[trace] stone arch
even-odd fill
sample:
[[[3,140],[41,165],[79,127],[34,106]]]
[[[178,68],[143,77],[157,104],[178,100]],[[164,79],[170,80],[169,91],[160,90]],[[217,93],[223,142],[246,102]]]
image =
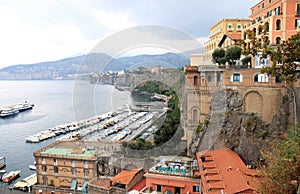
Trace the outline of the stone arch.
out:
[[[198,107],[193,107],[191,113],[192,122],[199,122],[200,112],[200,111]]]
[[[262,114],[263,112],[263,99],[262,95],[258,92],[256,91],[251,91],[247,93],[244,98],[244,112],[249,113],[257,113]]]

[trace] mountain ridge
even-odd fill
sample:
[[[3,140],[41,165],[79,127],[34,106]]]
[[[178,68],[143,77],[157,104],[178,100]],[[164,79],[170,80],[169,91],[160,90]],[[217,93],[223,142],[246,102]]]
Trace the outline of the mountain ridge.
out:
[[[21,80],[64,79],[72,79],[72,75],[94,73],[110,71],[121,71],[125,69],[134,69],[139,67],[143,67],[150,68],[157,66],[161,66],[164,68],[180,68],[189,63],[189,57],[184,53],[170,53],[158,54],[144,54],[133,56],[127,56],[115,58],[103,53],[92,53],[84,55],[68,57],[63,59],[52,61],[41,62],[29,64],[21,64],[9,66],[4,68],[0,69],[0,80]],[[193,52],[197,52],[200,50],[198,49]],[[189,53],[194,51],[188,51]]]

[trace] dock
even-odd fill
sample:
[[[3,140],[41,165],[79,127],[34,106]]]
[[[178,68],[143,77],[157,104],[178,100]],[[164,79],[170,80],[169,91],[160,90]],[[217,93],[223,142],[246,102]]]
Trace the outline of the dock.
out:
[[[121,108],[116,111],[103,114],[79,121],[67,124],[60,125],[50,129],[44,130],[33,135],[29,136],[25,138],[26,142],[34,143],[38,143],[44,140],[51,138],[57,137],[57,140],[71,140],[84,138],[101,139],[107,139],[119,141],[124,139],[125,140],[131,140],[136,138],[144,133],[148,128],[152,127],[153,123],[163,115],[165,115],[167,108],[160,102],[156,103],[150,102],[151,103],[138,103],[134,105]]]

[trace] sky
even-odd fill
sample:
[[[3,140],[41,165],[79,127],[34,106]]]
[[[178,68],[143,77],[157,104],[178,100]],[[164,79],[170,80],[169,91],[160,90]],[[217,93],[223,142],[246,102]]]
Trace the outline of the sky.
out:
[[[12,65],[33,63],[57,60],[91,52],[95,46],[112,36],[122,35],[122,32],[128,29],[146,25],[162,26],[187,34],[197,40],[201,45],[208,39],[210,26],[211,27],[223,18],[249,18],[250,8],[260,1],[252,0],[185,0],[41,0],[0,0],[0,68]],[[148,46],[129,49],[122,55],[131,55],[139,53],[151,54],[156,52],[161,53],[168,50],[163,48],[147,49]],[[170,35],[166,36],[162,33],[151,30],[152,35],[158,36],[162,39],[170,39]],[[136,37],[132,36],[124,36],[123,38],[132,40]],[[174,36],[174,41],[179,38]],[[171,30],[169,33],[175,32]]]

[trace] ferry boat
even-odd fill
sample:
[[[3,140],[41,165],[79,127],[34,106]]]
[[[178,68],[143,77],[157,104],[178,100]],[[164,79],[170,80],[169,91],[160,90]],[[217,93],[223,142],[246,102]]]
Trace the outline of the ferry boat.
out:
[[[14,108],[18,109],[19,111],[20,112],[28,110],[33,108],[34,106],[34,104],[29,103],[26,101],[23,103],[21,103],[14,106]]]
[[[0,110],[0,117],[6,117],[15,115],[19,113],[19,110],[17,108],[9,107],[5,107],[1,109]]]
[[[18,171],[12,171],[7,173],[2,176],[2,182],[6,183],[10,183],[11,182],[17,178],[19,177],[20,171],[21,170],[16,170]]]

